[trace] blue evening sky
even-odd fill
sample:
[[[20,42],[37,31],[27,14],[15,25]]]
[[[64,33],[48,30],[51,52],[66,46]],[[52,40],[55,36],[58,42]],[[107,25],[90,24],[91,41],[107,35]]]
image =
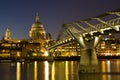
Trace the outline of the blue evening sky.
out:
[[[39,14],[40,20],[44,26],[46,32],[52,33],[50,34],[54,37],[52,38],[56,38],[60,29],[62,24],[74,21],[83,19],[94,16],[98,15],[107,11],[109,11],[120,8],[120,0],[0,0],[0,38],[1,40],[4,35],[7,27],[9,27],[11,31],[11,35],[13,39],[28,39],[29,37],[29,31],[31,27],[32,23],[34,23],[35,19],[35,15],[37,11]]]

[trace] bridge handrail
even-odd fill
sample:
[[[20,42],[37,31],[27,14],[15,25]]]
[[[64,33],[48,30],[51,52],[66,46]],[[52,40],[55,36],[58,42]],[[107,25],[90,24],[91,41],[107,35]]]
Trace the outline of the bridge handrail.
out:
[[[108,29],[112,29],[112,27],[110,27],[111,26],[117,26],[120,27],[120,21],[120,17],[118,17],[116,18],[111,20],[105,21],[108,25],[111,25],[108,27],[107,25],[106,25],[102,23],[96,24],[98,25],[92,25],[99,29],[101,30]],[[66,43],[66,39],[68,41],[74,39],[72,37],[68,36],[64,38],[56,42],[58,43],[55,44],[50,46],[49,49],[53,48],[54,47],[64,44],[65,41]],[[85,29],[89,31],[88,32],[93,32],[94,31],[99,32],[93,28],[89,27]],[[81,30],[81,34],[86,34],[87,32],[85,32]],[[118,26],[118,25],[119,25],[119,26]]]
[[[120,17],[118,18],[117,18],[107,21],[107,24],[112,26],[119,25],[120,25]],[[102,24],[104,23],[100,23],[96,25],[93,25],[99,29],[103,29],[107,28],[107,25]],[[90,27],[86,29],[91,32],[92,31],[97,31],[93,28]],[[85,33],[84,31],[83,34]]]
[[[65,42],[73,40],[75,38],[72,38],[69,36],[66,37],[56,42],[56,44],[49,46],[48,49],[53,47],[57,46],[62,43],[64,44]]]

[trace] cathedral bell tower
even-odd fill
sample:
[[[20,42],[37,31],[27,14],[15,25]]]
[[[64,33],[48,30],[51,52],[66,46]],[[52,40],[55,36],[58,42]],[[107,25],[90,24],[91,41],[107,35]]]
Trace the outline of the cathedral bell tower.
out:
[[[11,38],[11,33],[9,28],[7,28],[6,31],[5,35],[4,40],[10,40]]]

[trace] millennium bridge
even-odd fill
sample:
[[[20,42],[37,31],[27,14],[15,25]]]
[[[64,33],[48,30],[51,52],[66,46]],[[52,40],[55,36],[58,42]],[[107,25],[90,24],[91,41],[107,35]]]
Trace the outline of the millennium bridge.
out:
[[[116,10],[106,12],[100,15],[85,19],[71,22],[69,23],[63,24],[59,34],[55,43],[52,43],[48,48],[49,52],[53,54],[54,53],[55,53],[57,49],[57,51],[61,50],[62,51],[75,51],[81,55],[80,62],[80,71],[87,71],[92,72],[90,71],[95,71],[97,70],[98,62],[96,54],[96,47],[97,45],[100,41],[105,35],[110,35],[115,33],[119,33],[120,31],[120,9],[116,9]]]

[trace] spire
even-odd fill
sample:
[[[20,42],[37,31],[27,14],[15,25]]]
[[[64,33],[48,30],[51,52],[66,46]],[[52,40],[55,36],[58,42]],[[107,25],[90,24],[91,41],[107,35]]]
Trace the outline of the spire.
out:
[[[36,17],[35,22],[39,22],[39,17],[38,13],[36,13]]]
[[[5,40],[10,40],[11,38],[11,33],[9,27],[6,29],[5,38]]]

